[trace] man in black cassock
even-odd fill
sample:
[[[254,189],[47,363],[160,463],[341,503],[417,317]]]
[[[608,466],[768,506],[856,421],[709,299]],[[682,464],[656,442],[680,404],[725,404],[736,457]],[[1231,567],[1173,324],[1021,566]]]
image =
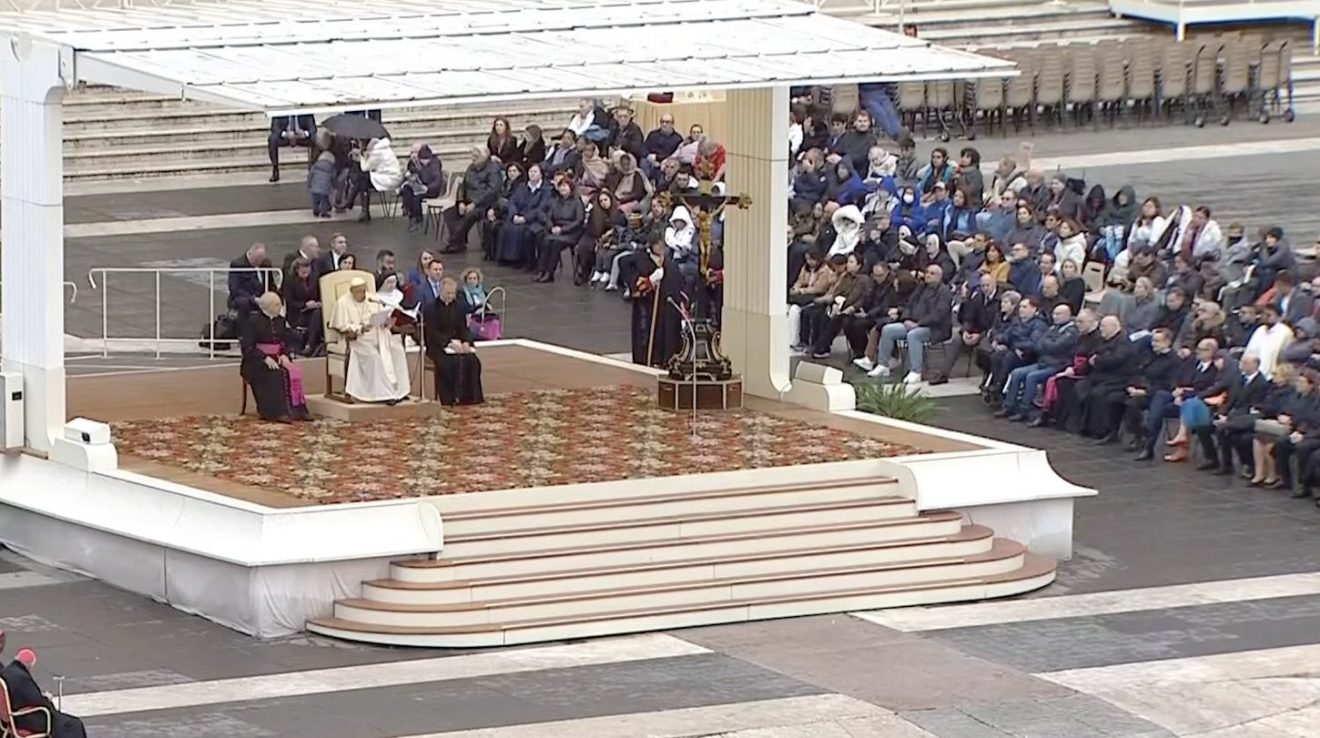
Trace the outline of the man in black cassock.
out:
[[[680,349],[682,339],[681,316],[673,304],[684,305],[688,299],[683,293],[683,279],[663,240],[654,240],[647,250],[637,252],[631,257],[634,274],[638,275],[632,294],[632,349],[633,363],[663,368]]]
[[[240,374],[249,385],[256,403],[259,416],[264,420],[282,422],[311,419],[305,403],[301,368],[291,360],[292,348],[289,341],[292,337],[284,317],[280,313],[282,304],[278,294],[269,291],[257,298],[257,309],[239,312],[239,342],[242,355]]]
[[[50,699],[40,688],[30,671],[36,660],[35,654],[28,648],[18,651],[17,657],[0,671],[0,676],[7,689],[11,712],[21,712],[30,708],[42,708],[49,713],[51,738],[86,738],[86,731],[80,718],[59,712]],[[25,731],[43,735],[47,729],[47,712],[38,710],[15,718],[15,722],[21,733]],[[3,634],[0,634],[0,648],[3,648]]]
[[[435,396],[443,405],[479,404],[485,401],[481,377],[481,363],[473,347],[473,337],[468,327],[466,303],[458,291],[457,282],[451,278],[444,278],[440,294],[424,314],[426,353],[434,364]]]

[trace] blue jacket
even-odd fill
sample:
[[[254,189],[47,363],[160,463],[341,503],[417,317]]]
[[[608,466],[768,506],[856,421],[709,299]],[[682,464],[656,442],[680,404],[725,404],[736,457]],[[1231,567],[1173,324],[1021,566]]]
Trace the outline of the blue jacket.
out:
[[[839,179],[835,169],[831,169],[827,177],[826,198],[841,205],[855,205],[859,207],[863,204],[868,193],[867,188],[855,171],[848,165],[849,173],[846,179]],[[847,165],[847,160],[841,160],[839,165]]]
[[[1041,336],[1045,333],[1046,325],[1042,317],[1038,314],[1029,320],[1024,321],[1019,317],[1015,317],[1009,327],[1000,340],[1012,350],[1020,351],[1029,356],[1035,353]]]
[[[954,233],[960,233],[969,236],[976,232],[976,212],[968,208],[957,208],[951,205],[944,211],[942,222],[941,235],[946,242],[952,239]]]
[[[906,226],[916,235],[923,235],[926,231],[926,226],[929,219],[919,199],[910,206],[905,205],[900,198],[895,198],[890,210],[891,224],[895,229],[902,226]]]
[[[333,156],[324,151],[317,159],[310,169],[307,180],[309,193],[313,195],[328,196],[334,191],[335,163]]]
[[[1073,322],[1069,322],[1062,325],[1051,325],[1047,330],[1043,332],[1036,346],[1036,363],[1045,367],[1060,370],[1070,365],[1077,346],[1079,335],[1078,330]]]
[[[1009,284],[1024,297],[1039,294],[1041,278],[1039,266],[1034,260],[1027,259],[1020,261],[1012,262],[1009,267]]]
[[[1015,214],[1011,212],[1005,212],[997,210],[986,210],[976,215],[976,221],[978,230],[985,232],[997,243],[1004,244],[1006,237],[1013,228],[1015,221]]]
[[[947,199],[941,202],[932,202],[923,206],[923,212],[926,222],[925,233],[936,232],[943,236],[943,225],[947,212],[951,206],[951,201]]]
[[[794,180],[794,197],[816,203],[824,200],[827,185],[825,178],[818,170],[811,172],[800,172]]]

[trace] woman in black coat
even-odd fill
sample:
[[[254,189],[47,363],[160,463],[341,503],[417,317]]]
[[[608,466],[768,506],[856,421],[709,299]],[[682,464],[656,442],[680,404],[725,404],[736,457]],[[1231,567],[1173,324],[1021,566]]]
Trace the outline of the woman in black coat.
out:
[[[434,364],[435,397],[444,405],[477,404],[485,402],[481,379],[481,363],[473,348],[473,338],[468,328],[465,301],[458,296],[457,281],[447,277],[442,283],[440,295],[425,313],[426,354]]]
[[[557,181],[554,192],[549,199],[543,220],[546,228],[539,260],[539,272],[534,282],[553,282],[562,250],[576,246],[582,234],[585,215],[585,209],[581,199],[576,193],[573,180],[565,175]]]

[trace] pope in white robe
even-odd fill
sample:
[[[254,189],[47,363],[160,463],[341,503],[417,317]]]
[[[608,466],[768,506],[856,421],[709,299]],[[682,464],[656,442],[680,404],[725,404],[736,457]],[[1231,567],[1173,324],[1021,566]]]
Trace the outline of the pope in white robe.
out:
[[[396,402],[406,398],[410,392],[410,380],[404,348],[401,339],[390,332],[388,325],[373,325],[373,316],[388,307],[367,298],[365,281],[355,278],[350,284],[350,292],[339,299],[334,307],[330,323],[333,329],[349,339],[349,355],[345,391],[352,398],[366,402]]]

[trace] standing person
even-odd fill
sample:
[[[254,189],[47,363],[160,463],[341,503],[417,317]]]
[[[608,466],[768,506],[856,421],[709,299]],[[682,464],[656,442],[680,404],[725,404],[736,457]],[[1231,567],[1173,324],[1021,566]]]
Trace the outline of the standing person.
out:
[[[658,239],[651,242],[645,251],[635,252],[633,271],[638,277],[631,294],[632,304],[632,362],[644,366],[664,367],[678,351],[682,340],[681,317],[675,305],[681,305],[683,298],[682,280],[678,269],[663,240]]]
[[[263,420],[287,423],[293,420],[311,420],[305,401],[301,368],[292,361],[293,350],[285,340],[290,331],[281,312],[282,305],[279,296],[273,292],[267,292],[257,299],[258,310],[241,315],[239,341],[243,357],[240,373],[251,389],[260,416]]]
[[[332,204],[331,197],[335,187],[335,156],[330,150],[323,150],[318,155],[308,174],[307,185],[314,216],[321,218],[331,218]]]
[[[451,277],[442,280],[439,298],[430,304],[425,316],[426,350],[435,367],[434,376],[436,398],[444,405],[477,404],[485,402],[481,376],[481,364],[473,346],[473,338],[468,327],[465,300],[459,297],[457,283]]]

